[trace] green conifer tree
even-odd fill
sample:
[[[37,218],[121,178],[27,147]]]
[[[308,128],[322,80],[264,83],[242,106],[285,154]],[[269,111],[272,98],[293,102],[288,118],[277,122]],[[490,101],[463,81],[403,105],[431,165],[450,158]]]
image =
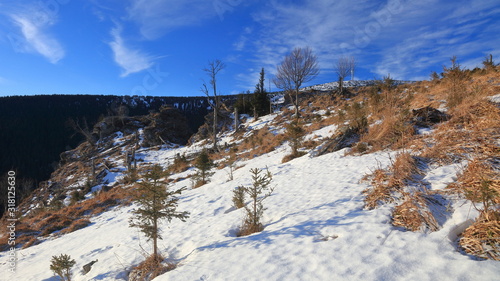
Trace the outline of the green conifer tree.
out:
[[[210,158],[207,151],[203,150],[198,156],[196,159],[194,166],[198,171],[197,172],[193,177],[193,179],[195,182],[195,187],[198,187],[205,184],[209,182],[209,178],[213,175],[213,172],[209,171],[214,167],[214,164]]]
[[[52,256],[50,268],[54,273],[54,274],[59,276],[62,280],[71,281],[71,269],[76,263],[76,261],[66,254],[62,254],[58,256]]]
[[[252,100],[254,111],[254,117],[257,118],[260,116],[263,116],[269,113],[270,109],[270,101],[266,92],[264,83],[265,79],[265,75],[264,68],[262,68],[260,74],[259,82],[256,86],[253,97],[253,102]]]
[[[270,186],[272,179],[272,175],[266,167],[266,173],[262,174],[262,170],[256,168],[250,170],[252,177],[253,182],[252,186],[248,187],[244,187],[242,186],[238,188],[244,191],[250,197],[251,201],[247,206],[244,206],[246,211],[246,216],[241,230],[239,235],[249,235],[249,234],[262,231],[263,227],[261,220],[265,209],[262,203],[265,199],[271,195],[274,190],[274,188]]]
[[[168,190],[164,181],[162,181],[166,174],[161,166],[155,165],[145,176],[142,182],[139,183],[139,187],[134,195],[134,202],[138,204],[139,208],[133,211],[135,216],[130,219],[130,226],[139,228],[149,240],[153,240],[153,255],[155,258],[159,257],[157,244],[158,239],[162,239],[159,232],[159,226],[163,219],[167,219],[169,223],[174,217],[184,222],[188,217],[189,213],[176,211],[178,204],[178,198],[174,195],[181,194],[184,188],[173,191]]]

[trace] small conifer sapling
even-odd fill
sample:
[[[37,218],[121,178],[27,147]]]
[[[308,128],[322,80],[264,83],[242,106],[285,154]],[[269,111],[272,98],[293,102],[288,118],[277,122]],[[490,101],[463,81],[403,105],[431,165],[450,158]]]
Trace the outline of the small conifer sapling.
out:
[[[252,186],[243,188],[246,194],[250,197],[251,201],[245,208],[246,212],[246,215],[243,226],[240,232],[240,235],[248,235],[252,233],[259,232],[263,230],[263,226],[261,222],[263,215],[265,209],[262,203],[265,199],[271,195],[274,190],[274,188],[270,186],[272,179],[272,175],[267,168],[263,174],[263,170],[255,168],[250,170],[252,177],[253,182]]]
[[[134,201],[140,206],[132,212],[135,216],[130,219],[130,226],[139,228],[149,240],[153,240],[153,257],[159,258],[157,245],[158,239],[163,239],[160,235],[159,226],[163,219],[167,219],[169,223],[174,218],[184,221],[188,218],[189,212],[177,212],[178,199],[175,195],[181,194],[184,188],[172,191],[168,190],[164,181],[161,180],[165,177],[165,172],[161,166],[155,165],[145,176],[142,182],[139,183],[139,186],[134,195]]]
[[[58,256],[52,256],[50,268],[50,270],[54,272],[54,274],[59,276],[62,280],[69,281],[71,280],[71,269],[76,263],[76,261],[66,254],[62,254]]]
[[[214,164],[205,150],[203,150],[198,156],[196,159],[194,166],[197,170],[196,174],[192,177],[195,182],[195,187],[198,187],[205,184],[209,182],[209,178],[213,175],[213,172],[209,171],[214,167]]]

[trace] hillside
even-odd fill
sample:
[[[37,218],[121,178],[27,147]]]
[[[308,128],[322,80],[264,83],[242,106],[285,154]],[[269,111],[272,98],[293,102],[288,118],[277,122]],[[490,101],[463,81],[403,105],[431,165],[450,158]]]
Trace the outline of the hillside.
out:
[[[147,114],[151,110],[158,110],[162,104],[173,104],[184,114],[190,117],[191,126],[194,132],[204,122],[203,118],[207,112],[206,97],[143,97],[92,95],[51,95],[49,96],[16,96],[0,98],[0,128],[3,132],[0,136],[0,172],[4,173],[10,169],[14,169],[25,178],[30,178],[36,181],[46,180],[53,170],[53,164],[59,162],[59,154],[64,151],[77,146],[83,139],[80,135],[76,135],[73,129],[66,124],[69,119],[79,119],[82,123],[84,118],[91,127],[99,118],[115,114],[120,106],[125,106],[127,114],[131,116]]]
[[[188,121],[192,131],[195,132],[204,121],[208,104],[205,97],[162,97],[85,95],[52,95],[48,96],[16,96],[0,98],[0,149],[0,175],[6,175],[8,171],[16,171],[18,184],[17,191],[17,201],[22,198],[38,187],[39,183],[48,179],[61,159],[59,154],[78,145],[85,139],[82,135],[77,133],[68,123],[69,120],[76,120],[82,127],[86,124],[91,128],[97,121],[107,116],[113,116],[119,113],[129,116],[145,115],[152,111],[157,111],[163,104],[170,104],[176,107],[182,114],[189,117]],[[0,216],[4,210],[4,201],[0,199]],[[0,190],[3,190],[5,180],[3,176]]]
[[[235,131],[232,114],[226,113],[227,122],[219,134],[220,151],[213,152],[209,140],[201,140],[189,145],[164,144],[144,146],[145,130],[140,128],[137,133],[117,132],[101,142],[91,158],[85,156],[90,147],[86,142],[68,153],[73,155],[54,172],[47,186],[20,205],[21,217],[16,223],[17,260],[15,273],[7,272],[6,280],[58,280],[49,269],[50,257],[64,253],[75,259],[74,280],[128,280],[130,272],[151,254],[151,244],[138,229],[129,227],[129,220],[138,205],[130,201],[137,184],[152,165],[157,164],[169,170],[169,190],[186,188],[179,197],[179,211],[189,211],[190,217],[184,222],[174,220],[161,226],[160,250],[164,257],[163,264],[175,267],[153,280],[496,280],[500,273],[500,211],[500,143],[500,106],[499,102],[500,76],[498,69],[472,71],[458,70],[464,79],[454,79],[456,72],[445,72],[442,79],[398,85],[389,80],[350,89],[349,96],[333,96],[328,93],[302,93],[301,98],[301,117],[294,123],[293,108],[283,102],[273,113],[256,119],[247,115],[240,116],[240,125]],[[267,169],[272,175],[273,193],[264,200],[263,231],[245,236],[238,236],[246,212],[233,206],[233,190],[240,186],[252,186],[252,168]],[[195,158],[206,148],[217,166],[209,182],[198,187],[193,179]],[[0,253],[0,266],[9,268],[8,236],[4,235],[1,241],[5,251]],[[86,276],[80,272],[83,265],[98,259]],[[98,175],[90,182],[89,175]]]

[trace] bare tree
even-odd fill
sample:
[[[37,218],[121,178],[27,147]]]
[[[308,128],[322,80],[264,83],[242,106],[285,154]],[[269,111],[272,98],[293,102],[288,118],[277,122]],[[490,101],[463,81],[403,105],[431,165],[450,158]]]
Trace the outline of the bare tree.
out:
[[[211,94],[206,82],[203,83],[201,90],[207,97],[208,101],[210,105],[214,110],[213,115],[214,115],[213,120],[213,129],[212,133],[213,143],[214,150],[217,150],[217,127],[219,110],[221,105],[220,98],[217,91],[217,74],[225,68],[225,64],[221,61],[217,59],[217,60],[209,62],[208,67],[203,69],[207,74],[211,78],[209,83],[213,94]],[[211,96],[213,99],[212,101]]]
[[[90,129],[86,120],[84,116],[83,120],[83,124],[80,124],[80,122],[78,118],[74,119],[68,119],[67,123],[65,123],[75,131],[75,133],[78,133],[85,137],[85,138],[92,147],[96,146],[97,141],[96,137],[95,137]]]
[[[299,89],[303,83],[309,82],[317,76],[319,72],[317,61],[317,58],[309,47],[304,48],[296,48],[289,54],[288,54],[277,68],[277,73],[273,81],[277,88],[282,89],[289,95],[292,102],[295,107],[295,112],[297,119],[299,115],[298,97]],[[291,93],[295,93],[295,100],[294,100]]]
[[[343,94],[344,90],[343,83],[346,77],[350,74],[351,74],[351,80],[353,80],[355,67],[356,65],[354,57],[350,56],[341,56],[338,60],[336,66],[335,65],[337,76],[338,76],[339,90],[339,94]]]

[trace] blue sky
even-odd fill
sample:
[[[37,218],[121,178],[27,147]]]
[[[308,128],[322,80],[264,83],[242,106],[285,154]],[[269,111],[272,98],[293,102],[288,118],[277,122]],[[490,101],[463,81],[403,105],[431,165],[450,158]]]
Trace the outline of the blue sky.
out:
[[[220,58],[227,66],[219,75],[219,87],[221,94],[233,94],[254,89],[261,67],[265,68],[269,81],[282,58],[295,47],[310,46],[318,57],[321,74],[307,85],[335,81],[334,64],[341,55],[354,56],[357,62],[356,79],[380,78],[388,74],[397,79],[414,80],[427,79],[431,71],[440,72],[451,56],[456,55],[463,66],[470,68],[478,66],[487,54],[493,54],[495,62],[500,62],[500,2],[496,0],[439,1],[435,0],[391,0],[387,1],[317,0],[299,1],[219,0],[0,0],[0,95],[67,94],[106,94],[129,95],[184,96],[203,95],[199,90],[203,79],[208,80],[202,69],[212,60]]]

